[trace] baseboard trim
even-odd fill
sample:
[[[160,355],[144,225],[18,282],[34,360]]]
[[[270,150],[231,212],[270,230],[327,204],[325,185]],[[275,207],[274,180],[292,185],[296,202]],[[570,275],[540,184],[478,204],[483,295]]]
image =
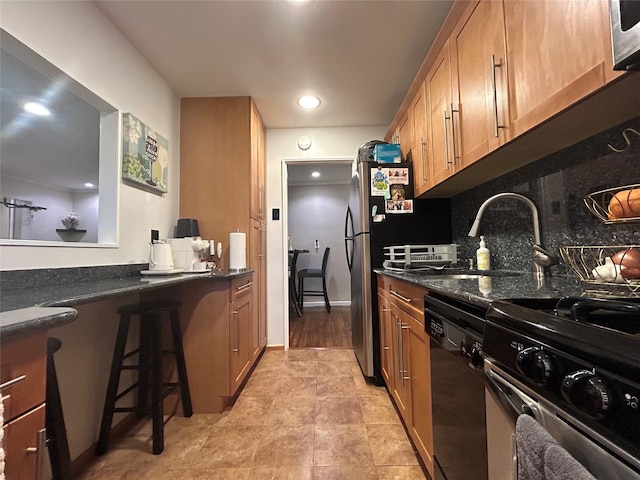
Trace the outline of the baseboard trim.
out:
[[[306,307],[325,307],[325,303],[321,300],[322,301],[305,301],[303,304],[303,308]],[[336,301],[332,301],[334,300],[330,301],[330,305],[333,307],[341,307],[348,306],[352,305],[350,300]]]

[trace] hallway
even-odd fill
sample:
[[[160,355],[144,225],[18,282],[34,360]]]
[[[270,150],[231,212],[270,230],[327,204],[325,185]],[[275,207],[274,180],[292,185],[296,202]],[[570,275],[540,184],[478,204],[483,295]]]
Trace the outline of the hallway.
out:
[[[292,307],[289,313],[289,345],[290,349],[303,348],[320,348],[351,347],[351,311],[349,306],[332,307],[331,312],[327,312],[324,306],[305,307],[302,316],[298,317]]]
[[[117,441],[80,479],[121,480],[148,479],[249,480],[272,480],[339,479],[352,480],[425,479],[424,475],[401,423],[384,387],[371,386],[364,381],[352,351],[348,349],[266,351],[233,408],[222,414],[199,414],[187,419],[177,416],[168,420],[165,427],[165,451],[156,457],[150,453],[150,423],[144,420],[135,431]]]

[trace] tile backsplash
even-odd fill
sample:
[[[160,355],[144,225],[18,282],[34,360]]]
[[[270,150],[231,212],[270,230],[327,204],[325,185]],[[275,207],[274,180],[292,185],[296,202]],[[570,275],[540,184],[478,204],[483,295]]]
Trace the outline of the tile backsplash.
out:
[[[588,210],[583,201],[585,195],[604,189],[640,183],[640,136],[629,133],[629,147],[621,134],[624,129],[631,128],[640,133],[640,116],[493,180],[451,198],[453,242],[459,244],[459,257],[465,266],[465,259],[474,258],[480,239],[466,236],[479,208],[486,199],[498,193],[507,192],[519,193],[531,199],[536,205],[540,216],[542,243],[546,248],[559,255],[559,247],[573,245],[620,245],[640,243],[640,223],[605,225]],[[502,269],[528,271],[531,267],[531,245],[533,241],[533,226],[529,208],[517,200],[501,199],[489,206],[482,218],[479,232],[484,236],[491,253],[492,269]],[[559,265],[550,268],[553,275],[572,274],[570,268],[561,260]],[[608,144],[618,149],[627,148],[619,153],[613,151]]]

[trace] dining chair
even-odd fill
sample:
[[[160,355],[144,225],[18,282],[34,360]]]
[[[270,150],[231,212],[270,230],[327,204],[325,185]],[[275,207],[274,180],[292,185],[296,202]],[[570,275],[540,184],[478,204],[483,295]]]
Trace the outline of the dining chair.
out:
[[[289,253],[289,295],[291,300],[293,304],[297,315],[302,316],[298,300],[296,281],[297,273],[296,267],[297,261],[298,256],[300,252],[296,250]]]
[[[300,311],[302,312],[304,296],[323,296],[327,312],[330,312],[331,308],[327,292],[326,281],[326,277],[327,265],[330,251],[330,247],[326,247],[324,252],[321,269],[303,269],[298,272],[298,303]],[[322,282],[322,290],[306,290],[304,287],[304,278],[321,278]]]

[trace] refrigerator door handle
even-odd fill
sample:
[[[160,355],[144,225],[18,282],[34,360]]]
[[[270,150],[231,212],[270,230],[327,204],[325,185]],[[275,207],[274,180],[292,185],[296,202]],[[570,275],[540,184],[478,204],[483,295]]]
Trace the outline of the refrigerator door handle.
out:
[[[351,273],[352,269],[353,261],[354,245],[354,240],[355,238],[353,226],[353,217],[351,211],[348,206],[345,219],[345,251],[348,268]],[[349,227],[351,227],[351,231],[352,235],[349,235]]]

